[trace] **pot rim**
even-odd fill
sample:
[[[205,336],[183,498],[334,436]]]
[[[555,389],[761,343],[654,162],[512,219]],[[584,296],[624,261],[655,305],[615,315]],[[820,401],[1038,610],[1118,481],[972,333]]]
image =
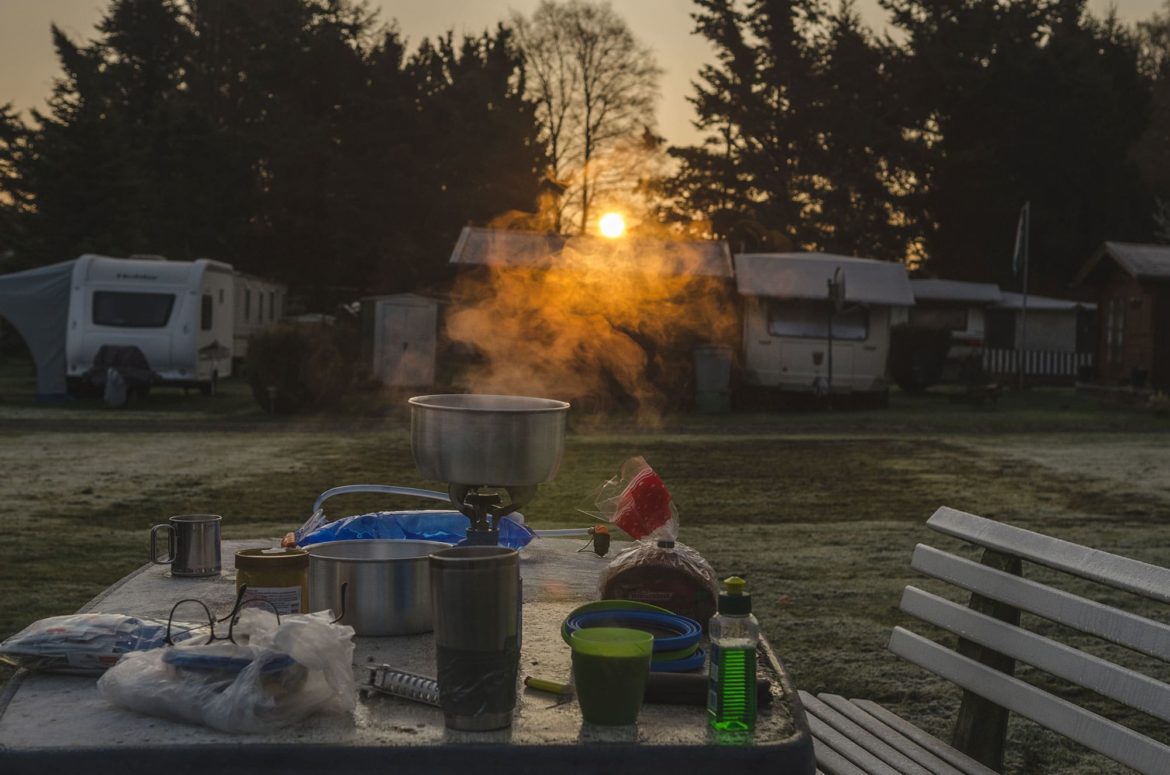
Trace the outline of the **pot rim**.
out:
[[[407,402],[413,406],[435,411],[518,414],[531,414],[568,411],[570,403],[560,400],[529,396],[465,393],[467,394],[436,394],[410,397]],[[524,407],[492,406],[460,406],[438,403],[439,400],[465,397],[492,399],[508,399],[534,402],[535,405]]]
[[[303,548],[308,551],[310,559],[331,562],[342,562],[366,564],[371,563],[386,563],[416,561],[426,561],[436,551],[453,547],[455,545],[444,542],[413,539],[400,539],[381,538],[377,539],[349,539],[330,541],[311,544]],[[363,545],[365,544],[422,545],[435,547],[430,553],[413,556],[394,558],[344,557],[318,552],[317,548],[335,547],[339,545]]]

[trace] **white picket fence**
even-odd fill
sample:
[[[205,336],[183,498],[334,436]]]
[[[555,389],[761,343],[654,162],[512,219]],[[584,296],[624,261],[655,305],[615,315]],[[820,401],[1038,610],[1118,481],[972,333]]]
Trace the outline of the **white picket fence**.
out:
[[[1080,368],[1093,365],[1093,354],[1080,352],[1032,351],[1019,351],[1012,349],[998,349],[986,348],[984,352],[983,365],[986,372],[992,376],[1017,374],[1022,366],[1025,376],[1043,378],[1061,382],[1074,382]]]

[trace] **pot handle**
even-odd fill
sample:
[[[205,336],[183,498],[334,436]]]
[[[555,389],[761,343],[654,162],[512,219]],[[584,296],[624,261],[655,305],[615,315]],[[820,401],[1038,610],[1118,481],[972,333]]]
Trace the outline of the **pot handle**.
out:
[[[403,495],[438,501],[451,505],[451,500],[447,494],[434,491],[404,487],[386,485],[364,484],[355,484],[336,487],[326,491],[319,496],[313,506],[312,513],[316,514],[322,507],[325,501],[337,495],[352,493],[377,493]]]

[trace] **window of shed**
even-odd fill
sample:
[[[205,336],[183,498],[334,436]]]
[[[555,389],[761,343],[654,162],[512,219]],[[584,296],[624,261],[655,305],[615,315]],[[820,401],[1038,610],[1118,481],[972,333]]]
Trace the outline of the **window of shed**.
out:
[[[828,318],[831,308],[829,301],[805,300],[773,300],[769,306],[768,330],[770,335],[814,339],[828,339]],[[850,341],[865,341],[868,337],[869,309],[859,306],[850,306],[835,314],[832,325],[834,339]]]

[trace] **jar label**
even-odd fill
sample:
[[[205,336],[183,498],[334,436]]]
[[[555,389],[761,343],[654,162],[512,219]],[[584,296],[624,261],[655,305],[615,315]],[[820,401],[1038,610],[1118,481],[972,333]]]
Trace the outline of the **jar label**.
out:
[[[284,587],[253,587],[249,586],[244,595],[242,606],[246,606],[250,601],[261,600],[271,603],[279,614],[298,614],[302,612],[301,601],[301,590],[300,586]],[[270,611],[267,605],[258,606]]]

